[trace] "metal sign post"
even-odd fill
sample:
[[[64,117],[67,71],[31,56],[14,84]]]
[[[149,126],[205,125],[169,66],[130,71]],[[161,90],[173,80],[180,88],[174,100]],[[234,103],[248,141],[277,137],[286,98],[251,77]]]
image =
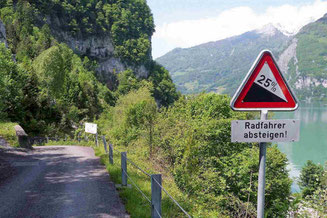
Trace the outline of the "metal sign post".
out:
[[[264,216],[265,195],[265,174],[266,154],[266,147],[267,143],[266,142],[262,142],[260,143],[259,144],[260,149],[259,160],[259,166],[258,185],[257,205],[257,217],[259,218],[263,218]],[[261,120],[267,120],[268,116],[268,110],[262,110],[261,113]]]
[[[231,142],[259,142],[260,151],[259,158],[258,192],[257,201],[257,218],[264,218],[265,194],[265,171],[267,142],[298,141],[299,137],[299,120],[267,120],[268,116],[268,110],[277,111],[293,111],[297,109],[298,105],[296,98],[282,74],[271,52],[267,50],[263,50],[259,55],[237,91],[231,101],[231,108],[236,111],[261,111],[261,117],[260,121],[238,120],[232,122],[232,127]]]

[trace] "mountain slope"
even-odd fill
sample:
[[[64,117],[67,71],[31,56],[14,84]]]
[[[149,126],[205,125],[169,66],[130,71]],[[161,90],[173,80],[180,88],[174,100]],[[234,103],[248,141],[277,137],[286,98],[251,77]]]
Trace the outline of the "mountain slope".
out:
[[[264,49],[269,49],[277,56],[281,53],[288,43],[290,38],[286,36],[277,29],[271,25],[267,25],[261,29],[248,32],[241,35],[214,42],[210,42],[193,47],[184,49],[178,48],[157,59],[157,61],[170,71],[172,77],[179,90],[185,93],[197,93],[203,91],[208,92],[215,91],[213,92],[233,94],[246,74],[260,51]]]
[[[287,73],[287,77],[292,87],[294,88],[298,98],[304,100],[322,100],[326,99],[327,95],[327,30],[327,14],[320,19],[303,27],[295,36],[288,48],[281,54],[280,60],[283,60],[283,64]]]
[[[132,69],[138,77],[147,78],[149,75],[149,67],[151,60],[151,37],[154,31],[154,25],[151,11],[144,0],[127,0],[123,2],[115,0],[111,1],[100,1],[88,0],[80,1],[68,0],[64,1],[50,0],[46,1],[38,0],[32,0],[28,1],[20,0],[18,1],[9,1],[0,4],[1,11],[1,16],[8,32],[7,37],[11,39],[10,44],[11,50],[15,53],[19,53],[21,41],[27,38],[27,33],[33,33],[32,25],[41,29],[45,26],[49,27],[51,35],[59,42],[63,42],[69,46],[74,52],[83,57],[87,56],[88,58],[97,62],[98,66],[96,70],[98,78],[105,83],[111,88],[115,86],[115,74],[124,71],[128,69]],[[16,31],[17,24],[9,25],[9,21],[13,18],[10,11],[12,7],[19,15],[18,22],[29,24],[27,29],[24,30],[23,39],[16,40],[17,35],[21,34],[21,30]],[[13,34],[13,30],[20,33]]]
[[[17,122],[28,132],[39,135],[57,131],[72,134],[73,130],[86,120],[94,120],[110,105],[114,105],[120,96],[126,94],[131,90],[147,85],[159,105],[164,106],[171,104],[178,98],[178,94],[167,70],[162,67],[152,60],[151,51],[151,36],[154,30],[152,14],[145,0],[105,0],[101,1],[89,0],[51,0],[47,1],[35,0],[9,0],[0,2],[0,61],[1,65],[0,78],[0,118]]]

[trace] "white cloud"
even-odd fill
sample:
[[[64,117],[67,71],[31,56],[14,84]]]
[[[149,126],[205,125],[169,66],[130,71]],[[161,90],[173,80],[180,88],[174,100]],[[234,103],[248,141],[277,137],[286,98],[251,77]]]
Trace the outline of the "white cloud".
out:
[[[266,24],[271,23],[285,32],[294,33],[298,31],[302,27],[308,23],[313,21],[323,16],[327,11],[327,1],[316,0],[316,1],[310,4],[299,6],[288,5],[288,4],[276,7],[268,7],[264,12],[255,11],[249,7],[238,7],[227,10],[214,17],[196,20],[187,20],[165,24],[157,27],[156,32],[153,37],[154,42],[163,41],[167,43],[167,47],[188,47],[207,42],[226,38],[231,36],[238,35],[251,30],[260,28]]]

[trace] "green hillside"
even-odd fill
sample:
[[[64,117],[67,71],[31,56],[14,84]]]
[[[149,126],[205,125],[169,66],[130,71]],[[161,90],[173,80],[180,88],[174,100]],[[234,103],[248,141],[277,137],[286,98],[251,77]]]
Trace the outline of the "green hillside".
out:
[[[251,31],[238,36],[214,42],[210,42],[193,47],[184,49],[178,48],[157,59],[157,61],[169,70],[174,82],[182,93],[198,93],[203,91],[208,92],[212,92],[233,94],[248,71],[260,51],[264,49],[270,49],[277,57],[287,44],[289,39],[275,28],[271,26],[266,27],[270,32]]]
[[[267,49],[271,50],[279,62],[282,70],[299,99],[308,101],[317,100],[327,100],[327,77],[326,66],[327,56],[326,52],[327,46],[327,16],[324,17],[303,27],[297,34],[291,37],[287,37],[276,29],[274,34],[266,34],[257,30],[234,37],[215,42],[211,42],[190,48],[183,49],[177,48],[156,60],[169,70],[174,81],[180,91],[186,94],[203,92],[212,92],[233,94],[250,68],[256,57],[262,49]]]
[[[327,16],[325,15],[324,17],[303,27],[298,34],[294,37],[297,41],[296,51],[293,55],[288,65],[289,69],[289,77],[291,84],[295,89],[298,97],[303,100],[326,100],[327,98],[327,51]]]
[[[49,134],[70,134],[86,120],[92,121],[98,117],[104,109],[115,103],[119,96],[125,94],[131,89],[146,85],[151,87],[151,92],[160,106],[169,106],[178,96],[175,87],[167,71],[151,59],[151,36],[154,30],[152,14],[145,0],[112,1],[74,0],[51,1],[25,0],[0,0],[0,43],[0,60],[1,69],[0,74],[0,120],[10,120],[23,126],[28,133],[40,135]]]

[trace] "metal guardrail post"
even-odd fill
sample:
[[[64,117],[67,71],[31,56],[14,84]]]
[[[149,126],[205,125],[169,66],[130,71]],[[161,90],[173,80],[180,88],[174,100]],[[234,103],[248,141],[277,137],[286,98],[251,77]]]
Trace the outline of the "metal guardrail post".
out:
[[[151,175],[151,217],[154,218],[160,218],[162,215],[161,207],[162,191],[161,187],[162,185],[162,179],[161,174],[153,174],[155,175]]]
[[[106,136],[102,136],[104,148],[106,153],[108,152],[107,145],[105,137]]]
[[[78,135],[78,142],[80,143],[81,140],[80,135],[81,137],[81,132],[79,132]]]
[[[109,163],[111,164],[115,163],[113,161],[113,145],[111,144],[109,144]]]
[[[126,161],[127,156],[127,152],[121,152],[121,163],[122,179],[122,186],[127,186],[127,160]]]

